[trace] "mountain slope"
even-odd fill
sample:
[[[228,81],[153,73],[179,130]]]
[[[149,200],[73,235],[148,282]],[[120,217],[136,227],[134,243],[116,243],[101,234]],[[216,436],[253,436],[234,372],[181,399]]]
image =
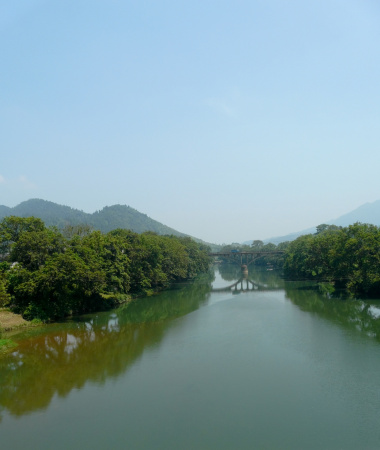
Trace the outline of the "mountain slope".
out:
[[[373,225],[380,226],[380,200],[371,203],[367,203],[360,206],[352,211],[341,216],[335,219],[324,222],[320,222],[332,225],[342,226],[344,227],[357,222],[373,224]],[[316,227],[308,229],[282,236],[275,237],[267,239],[263,242],[267,243],[270,242],[276,244],[276,245],[282,242],[295,240],[299,236],[316,232]],[[249,244],[253,241],[247,241],[245,243]]]
[[[94,228],[99,229],[104,232],[110,231],[116,228],[127,228],[140,233],[146,231],[153,231],[162,235],[167,234],[171,234],[179,236],[184,236],[186,235],[165,225],[130,207],[125,205],[105,206],[103,209],[92,214],[89,222]]]
[[[11,214],[11,208],[1,205],[0,206],[0,218],[4,217]]]
[[[152,231],[161,234],[171,234],[179,236],[184,236],[186,235],[150,218],[146,215],[126,205],[116,205],[104,208],[100,211],[90,214],[84,212],[70,207],[39,199],[33,199],[23,202],[13,208],[0,205],[0,220],[6,216],[13,215],[21,217],[27,217],[32,216],[40,218],[44,221],[47,226],[55,226],[62,228],[67,225],[87,224],[103,232],[107,232],[117,228],[127,228],[139,233],[146,231]]]
[[[332,224],[340,226],[347,226],[356,222],[368,223],[380,226],[380,200],[370,203],[366,203],[352,211],[339,217],[339,218],[327,222],[328,224]]]
[[[80,210],[48,201],[39,199],[31,199],[21,203],[14,208],[10,208],[6,206],[0,205],[0,220],[7,216],[13,215],[21,217],[28,217],[33,216],[42,219],[47,226],[56,226],[63,229],[66,225],[73,225],[86,224],[91,226],[96,229],[106,233],[117,228],[129,229],[138,233],[146,231],[152,231],[162,235],[188,236],[151,218],[144,214],[126,205],[119,205],[107,206],[91,215]],[[220,247],[219,245],[205,242],[200,239],[190,236],[196,241],[210,246],[213,251],[217,251]]]
[[[91,215],[67,206],[57,204],[52,202],[39,199],[31,199],[21,203],[13,208],[9,208],[7,215],[13,215],[21,217],[27,217],[32,216],[40,218],[44,221],[47,226],[55,226],[62,228],[68,224],[75,225],[86,223],[89,224],[89,220]]]

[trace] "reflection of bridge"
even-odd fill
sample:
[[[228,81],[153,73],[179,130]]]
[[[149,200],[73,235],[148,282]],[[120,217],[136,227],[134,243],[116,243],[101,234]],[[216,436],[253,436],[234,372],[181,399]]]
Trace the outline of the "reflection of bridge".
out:
[[[244,276],[230,285],[220,288],[215,288],[210,292],[231,292],[235,294],[243,292],[256,291],[270,291],[281,290],[281,288],[276,286],[277,287],[269,287],[268,285],[257,282],[248,278]]]
[[[224,258],[228,258],[232,262],[240,265],[243,270],[247,268],[250,264],[259,258],[267,256],[272,256],[286,253],[283,251],[231,251],[229,252],[219,252],[209,253],[209,256],[216,257],[220,256]]]

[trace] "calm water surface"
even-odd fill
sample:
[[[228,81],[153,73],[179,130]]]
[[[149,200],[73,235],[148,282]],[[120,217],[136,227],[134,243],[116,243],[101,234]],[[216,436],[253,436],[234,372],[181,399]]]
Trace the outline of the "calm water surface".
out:
[[[250,272],[249,279],[238,281],[240,272],[230,267],[221,267],[215,275],[160,295],[137,301],[117,310],[86,316],[76,320],[13,336],[19,345],[14,352],[0,359],[0,449],[228,449],[380,449],[380,303],[327,298],[312,284],[284,283],[275,271]]]

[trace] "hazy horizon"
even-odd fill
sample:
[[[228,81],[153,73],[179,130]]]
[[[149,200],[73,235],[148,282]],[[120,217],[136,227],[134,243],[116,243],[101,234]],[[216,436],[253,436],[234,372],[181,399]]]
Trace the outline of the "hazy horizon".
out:
[[[323,223],[329,223],[334,220],[340,217],[335,217],[328,220],[319,222],[319,223],[307,228],[299,229],[295,229],[285,234],[260,238],[264,241],[272,238],[276,238],[284,236],[295,233],[301,232],[314,227]],[[201,236],[191,235],[196,238],[201,239],[210,243],[219,244],[243,243],[253,239],[236,240],[226,241],[216,241],[204,239]],[[103,209],[103,208],[115,206],[116,205],[106,205],[96,210],[91,211],[87,211],[82,209],[74,208],[70,205],[66,204],[59,204],[62,206],[71,207],[69,208],[77,209],[83,212],[88,214],[92,214]],[[127,206],[132,208],[136,210],[140,213],[145,214],[153,220],[158,220],[154,217],[150,216],[143,211],[138,210],[130,205],[124,204],[121,206]],[[17,204],[12,206],[6,205],[0,205],[1,206],[5,206],[11,208],[17,206],[25,201],[32,200],[38,200],[51,201],[46,199],[32,199],[32,198],[23,201]],[[164,223],[162,224],[174,229],[170,224]],[[180,229],[176,229],[176,231],[183,232],[181,233],[189,234]],[[369,202],[358,206],[363,206],[369,204],[371,204]],[[351,212],[350,210],[345,213]]]
[[[5,4],[1,8],[0,23],[2,63],[0,121],[0,145],[2,150],[0,170],[0,204],[12,207],[30,198],[38,198],[90,212],[115,204],[125,204],[172,228],[209,242],[226,243],[269,238],[303,230],[334,219],[380,197],[378,184],[380,95],[380,5],[373,0],[250,1],[154,2],[89,0],[60,2],[41,0],[22,0]]]

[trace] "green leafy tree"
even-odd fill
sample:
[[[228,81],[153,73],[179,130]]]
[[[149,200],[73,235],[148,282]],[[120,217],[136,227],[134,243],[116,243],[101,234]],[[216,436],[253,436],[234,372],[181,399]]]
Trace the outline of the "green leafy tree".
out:
[[[10,296],[7,290],[8,281],[5,275],[3,275],[5,274],[0,272],[0,307],[6,306],[9,304],[10,300]]]
[[[302,236],[291,243],[288,247],[284,265],[284,270],[287,277],[292,278],[308,278],[334,282],[336,287],[344,287],[354,294],[376,296],[380,296],[380,229],[373,225],[357,223],[343,228],[335,227],[324,227],[315,235]]]
[[[45,226],[42,220],[37,218],[31,217],[23,218],[14,216],[10,216],[4,218],[0,223],[0,258],[4,259],[8,256],[11,250],[13,243],[17,242],[20,236],[25,232],[37,231],[41,231],[45,229]]]
[[[7,265],[0,290],[4,302],[9,300],[9,293],[12,297],[12,302],[26,318],[38,317],[44,320],[53,319],[75,313],[80,313],[97,309],[103,309],[114,304],[120,296],[130,293],[148,293],[153,290],[165,288],[173,282],[195,277],[199,273],[207,270],[209,262],[208,248],[188,238],[180,238],[173,236],[160,236],[149,231],[140,235],[128,230],[115,230],[105,235],[99,231],[78,227],[68,228],[64,235],[54,228],[45,228],[41,221],[15,218],[2,224],[3,235],[9,251],[7,258],[14,264],[2,263]]]
[[[43,319],[58,318],[73,313],[80,313],[93,310],[99,307],[101,297],[100,295],[105,285],[105,274],[94,260],[89,267],[82,258],[70,249],[63,253],[54,255],[46,261],[44,266],[35,271],[30,272],[20,266],[15,267],[11,276],[14,285],[13,291],[18,300],[18,306],[25,318],[39,317]]]
[[[252,250],[261,250],[263,247],[264,246],[264,242],[260,240],[254,240],[251,245]]]
[[[10,260],[21,264],[29,270],[36,270],[45,263],[47,259],[56,253],[60,253],[64,252],[66,244],[65,240],[61,234],[55,229],[44,229],[37,231],[30,231],[21,233],[18,239],[13,246],[10,255]]]

